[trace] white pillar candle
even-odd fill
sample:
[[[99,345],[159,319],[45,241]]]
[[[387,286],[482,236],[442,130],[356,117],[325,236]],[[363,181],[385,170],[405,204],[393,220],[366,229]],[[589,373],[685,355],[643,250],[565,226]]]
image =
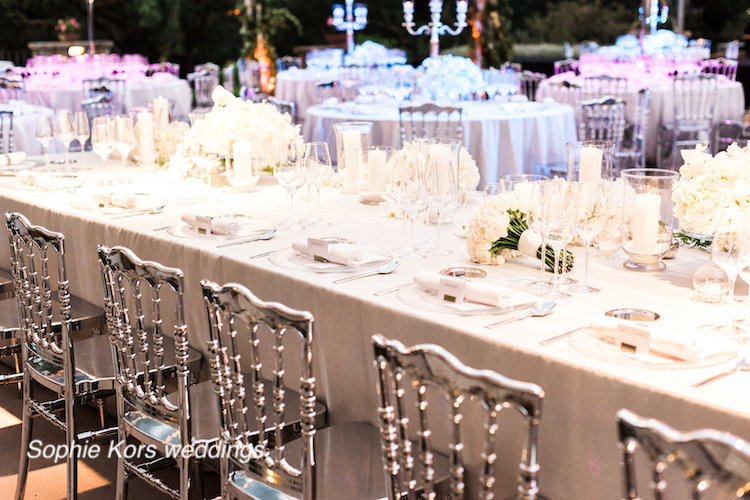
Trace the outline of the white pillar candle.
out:
[[[341,133],[343,144],[345,175],[345,182],[344,191],[350,193],[356,193],[358,190],[358,180],[359,160],[362,150],[361,132],[354,130],[346,130]]]
[[[140,164],[151,164],[155,162],[154,131],[154,123],[152,113],[147,111],[142,111],[137,114],[135,129],[138,146],[138,153]]]
[[[658,194],[646,193],[635,194],[634,204],[635,208],[631,226],[632,237],[631,252],[635,254],[646,255],[653,255],[657,254],[657,244],[660,214],[661,197]]]
[[[369,151],[368,156],[368,171],[369,175],[368,180],[368,190],[371,192],[381,192],[385,191],[385,177],[387,153],[385,150],[374,149]]]
[[[581,148],[580,155],[580,160],[579,181],[584,182],[598,182],[601,178],[603,154],[602,150],[593,146],[585,146]]]
[[[169,103],[167,99],[161,96],[159,96],[153,100],[152,106],[154,117],[156,124],[157,130],[162,130],[166,129],[169,124]]]
[[[434,172],[433,174],[434,178],[433,182],[436,182],[436,187],[438,193],[446,194],[450,192],[453,172],[451,166],[451,158],[452,152],[450,148],[441,144],[434,144],[430,146],[429,154],[430,160],[433,164]]]
[[[235,177],[241,179],[248,180],[253,176],[252,165],[252,146],[250,142],[246,141],[237,141],[233,143],[233,168]]]

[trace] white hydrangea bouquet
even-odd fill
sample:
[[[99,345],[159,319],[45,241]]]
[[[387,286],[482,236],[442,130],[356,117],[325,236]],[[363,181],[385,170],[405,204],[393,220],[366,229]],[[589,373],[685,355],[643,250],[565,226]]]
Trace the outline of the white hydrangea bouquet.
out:
[[[504,193],[487,198],[473,215],[466,231],[467,250],[471,259],[474,263],[497,265],[521,255],[525,255],[538,259],[542,258],[541,236],[529,229],[528,218],[528,207],[523,207],[515,193]],[[547,245],[544,251],[544,261],[549,271],[554,270],[555,255],[551,246]],[[564,259],[560,259],[558,270],[562,271],[563,265],[568,272],[573,267],[574,255],[566,250]]]
[[[709,236],[715,232],[717,222],[716,217],[721,208],[734,205],[740,208],[750,208],[750,147],[741,148],[733,143],[728,149],[713,156],[705,152],[706,146],[701,144],[694,149],[681,151],[684,163],[680,170],[680,178],[673,186],[674,215],[678,220],[681,233],[677,236],[689,243],[706,246],[705,242],[701,244],[699,235]]]
[[[417,82],[418,87],[434,96],[447,96],[453,99],[459,99],[483,91],[484,83],[481,70],[471,59],[452,55],[443,55],[438,57],[432,57],[425,59],[418,69],[422,73]]]
[[[231,156],[234,141],[249,141],[252,145],[252,154],[268,169],[273,167],[280,151],[286,148],[294,141],[303,141],[299,125],[294,125],[290,116],[279,112],[274,105],[267,103],[255,103],[238,98],[221,86],[217,86],[212,94],[214,106],[204,117],[204,126],[191,128],[185,132],[183,142],[178,148],[178,152],[185,154],[189,148],[198,143],[222,157]]]

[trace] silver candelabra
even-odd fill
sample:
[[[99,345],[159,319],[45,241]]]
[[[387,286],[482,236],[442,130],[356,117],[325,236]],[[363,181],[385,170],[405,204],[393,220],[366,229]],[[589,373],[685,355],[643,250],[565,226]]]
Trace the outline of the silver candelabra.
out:
[[[657,26],[666,22],[668,18],[669,8],[666,3],[661,6],[661,13],[660,10],[660,0],[644,0],[644,4],[648,3],[648,14],[647,16],[643,5],[639,8],[639,12],[643,30],[647,24],[650,28],[650,33],[653,34],[657,31]]]
[[[403,24],[409,34],[416,36],[428,33],[430,34],[430,57],[435,57],[439,55],[439,36],[446,34],[456,36],[461,33],[467,25],[466,20],[466,16],[468,8],[468,2],[465,0],[457,0],[456,5],[456,19],[455,28],[451,28],[447,25],[442,23],[441,18],[443,6],[443,0],[429,0],[429,6],[431,15],[431,19],[428,24],[415,29],[414,16],[414,0],[405,0],[403,3],[403,9],[405,22]]]
[[[368,11],[367,6],[363,4],[353,4],[353,0],[345,0],[345,6],[340,4],[334,4],[333,9],[333,19],[332,23],[335,28],[340,31],[346,31],[347,39],[347,53],[350,54],[354,51],[354,30],[361,30],[366,26]]]

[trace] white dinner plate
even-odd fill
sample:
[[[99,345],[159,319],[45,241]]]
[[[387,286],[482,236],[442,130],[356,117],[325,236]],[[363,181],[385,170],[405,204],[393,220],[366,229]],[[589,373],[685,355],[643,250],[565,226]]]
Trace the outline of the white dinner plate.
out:
[[[217,214],[215,217],[234,219],[240,226],[239,231],[232,235],[211,234],[209,235],[199,233],[191,226],[183,222],[179,224],[173,225],[167,228],[166,232],[171,235],[180,238],[202,240],[225,241],[256,235],[267,231],[275,227],[275,224],[267,220],[262,219],[258,219],[248,215],[238,214]]]
[[[634,354],[617,348],[612,337],[596,329],[585,328],[570,336],[569,343],[570,350],[580,358],[609,366],[616,365],[625,367],[670,370],[679,369],[695,369],[709,367],[733,362],[737,357],[737,348],[735,344],[725,339],[712,337],[711,341],[714,346],[726,344],[726,349],[719,353],[690,360],[686,360],[653,354]]]
[[[136,200],[136,206],[131,209],[111,205],[101,206],[92,198],[82,200],[78,200],[71,203],[71,208],[78,210],[96,212],[106,215],[114,215],[112,216],[136,214],[147,212],[156,208],[164,204],[164,200],[151,194],[141,193],[132,193]]]
[[[302,254],[290,248],[278,250],[269,255],[269,261],[280,267],[297,270],[301,270],[318,273],[339,273],[364,272],[378,267],[390,261],[393,257],[391,251],[376,248],[358,245],[358,249],[363,253],[363,263],[358,266],[350,266],[329,262],[318,262],[308,255]]]
[[[426,289],[415,283],[399,288],[396,296],[404,303],[408,305],[425,311],[451,314],[463,316],[494,315],[504,314],[509,308],[492,306],[471,302],[465,302],[462,304],[454,304],[439,299],[436,291]],[[518,304],[526,303],[534,300],[534,296],[524,296],[519,293]]]
[[[16,179],[10,182],[0,184],[4,188],[15,190],[33,192],[57,192],[68,191],[80,188],[84,185],[80,180],[75,177],[61,175],[63,176],[51,176],[56,178],[56,183],[54,187],[50,188],[45,188],[34,185],[26,184]]]

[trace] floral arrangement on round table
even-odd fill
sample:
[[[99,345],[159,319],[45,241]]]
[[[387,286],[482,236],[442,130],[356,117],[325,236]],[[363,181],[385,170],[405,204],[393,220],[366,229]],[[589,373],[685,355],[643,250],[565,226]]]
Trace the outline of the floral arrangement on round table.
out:
[[[81,31],[82,27],[78,20],[72,17],[70,18],[60,18],[55,25],[55,31],[60,39],[66,41],[72,41],[77,39]]]
[[[731,144],[726,151],[720,152],[714,156],[705,152],[706,146],[701,144],[694,149],[681,151],[684,163],[680,170],[680,177],[673,187],[674,214],[679,222],[679,238],[688,243],[699,246],[708,246],[710,239],[716,228],[719,209],[733,205],[739,208],[750,208],[750,147],[741,148],[735,144]]]
[[[246,141],[251,143],[252,153],[268,171],[275,164],[279,152],[289,147],[292,142],[303,140],[300,131],[300,126],[292,124],[292,120],[289,114],[281,114],[274,105],[267,103],[254,103],[235,96],[221,86],[217,86],[212,95],[214,106],[204,117],[203,125],[199,127],[194,126],[185,132],[183,143],[179,145],[178,151],[186,156],[189,148],[198,144],[222,157],[231,157],[233,144],[238,141]]]
[[[417,84],[420,89],[427,92],[436,98],[440,96],[446,96],[452,100],[460,99],[475,93],[483,92],[484,84],[481,69],[469,58],[447,55],[436,57],[431,57],[424,60],[417,70],[423,73],[418,79]]]

